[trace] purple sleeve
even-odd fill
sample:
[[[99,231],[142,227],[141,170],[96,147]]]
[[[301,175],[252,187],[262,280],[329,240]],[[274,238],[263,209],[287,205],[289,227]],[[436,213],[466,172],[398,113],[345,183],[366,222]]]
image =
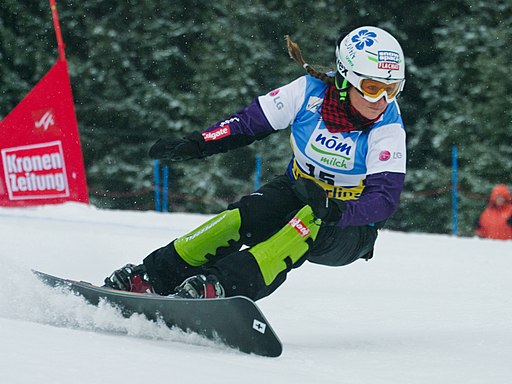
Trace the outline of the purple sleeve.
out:
[[[396,210],[400,199],[400,195],[404,184],[405,174],[401,173],[386,172],[368,175],[365,181],[365,187],[361,196],[358,200],[345,201],[347,209],[343,214],[337,225],[341,227],[367,225],[388,219]]]
[[[241,110],[229,116],[225,119],[214,124],[206,129],[203,136],[207,142],[210,137],[210,140],[215,140],[218,138],[223,138],[229,136],[241,135],[255,137],[275,132],[266,118],[257,98],[256,98],[247,106]],[[219,135],[212,134],[208,135],[209,132],[217,132],[222,129],[224,132]]]

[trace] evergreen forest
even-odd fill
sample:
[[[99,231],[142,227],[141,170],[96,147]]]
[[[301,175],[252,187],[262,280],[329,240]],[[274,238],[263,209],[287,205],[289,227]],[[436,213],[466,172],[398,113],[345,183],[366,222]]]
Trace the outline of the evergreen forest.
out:
[[[449,0],[433,1],[397,0],[390,2],[377,1],[293,0],[208,1],[204,0],[117,0],[61,0],[57,2],[72,84],[91,202],[102,209],[154,209],[153,164],[146,154],[149,148],[160,136],[180,137],[205,128],[247,105],[251,100],[303,75],[305,71],[289,57],[284,39],[287,34],[300,45],[304,58],[315,67],[334,69],[334,51],[337,38],[358,26],[374,25],[389,31],[401,42],[406,58],[406,85],[399,101],[407,132],[408,156],[406,184],[399,209],[387,225],[388,229],[419,232],[448,233],[452,232],[452,148],[458,148],[458,203],[459,235],[472,235],[472,225],[487,203],[490,191],[496,183],[512,184],[512,95],[501,91],[512,88],[509,62],[512,52],[512,1]],[[204,159],[169,164],[169,211],[215,213],[225,208],[228,203],[253,190],[256,158],[261,158],[261,183],[283,173],[290,158],[289,131],[283,131],[246,147]],[[7,115],[57,60],[57,45],[48,0],[1,0],[0,8],[0,119]]]

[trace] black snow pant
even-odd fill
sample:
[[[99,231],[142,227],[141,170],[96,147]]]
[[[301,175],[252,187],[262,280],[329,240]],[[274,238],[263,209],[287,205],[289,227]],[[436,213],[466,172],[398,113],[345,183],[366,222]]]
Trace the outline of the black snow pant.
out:
[[[291,187],[293,182],[285,174],[274,179],[252,194],[242,197],[239,201],[229,205],[228,209],[239,209],[241,221],[239,232],[240,236],[239,241],[230,243],[228,247],[219,247],[214,255],[208,255],[208,262],[200,266],[191,266],[177,253],[173,242],[156,250],[146,257],[143,262],[156,292],[162,295],[172,294],[177,286],[188,277],[198,274],[215,274],[224,287],[227,296],[241,295],[257,300],[269,295],[284,282],[289,271],[302,265],[305,261],[330,266],[341,266],[349,264],[360,258],[368,259],[372,257],[374,245],[377,237],[377,229],[372,226],[361,226],[341,228],[336,226],[321,226],[315,241],[311,243],[308,250],[297,263],[291,264],[269,284],[265,283],[259,266],[252,254],[248,251],[251,247],[266,240],[286,225],[296,212],[300,210],[304,205],[296,196]]]

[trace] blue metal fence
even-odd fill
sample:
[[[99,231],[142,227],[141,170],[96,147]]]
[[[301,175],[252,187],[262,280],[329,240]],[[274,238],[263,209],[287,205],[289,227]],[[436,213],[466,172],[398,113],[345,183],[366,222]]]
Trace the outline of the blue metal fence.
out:
[[[154,180],[154,187],[155,211],[162,212],[169,212],[169,167],[167,164],[163,166],[162,171],[161,169],[159,160],[154,160],[153,166]],[[254,189],[255,190],[259,189],[261,184],[261,170],[262,160],[261,156],[257,156],[255,160]]]

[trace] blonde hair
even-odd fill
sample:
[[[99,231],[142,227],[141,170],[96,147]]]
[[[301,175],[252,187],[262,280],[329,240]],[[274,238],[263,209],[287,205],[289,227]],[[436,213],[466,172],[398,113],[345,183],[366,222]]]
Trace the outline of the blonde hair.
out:
[[[309,75],[316,78],[321,80],[325,83],[329,85],[335,85],[335,78],[331,76],[324,72],[318,71],[313,67],[305,62],[303,58],[298,44],[292,41],[290,35],[285,35],[285,40],[287,44],[288,52],[291,58],[293,59],[304,68]]]

